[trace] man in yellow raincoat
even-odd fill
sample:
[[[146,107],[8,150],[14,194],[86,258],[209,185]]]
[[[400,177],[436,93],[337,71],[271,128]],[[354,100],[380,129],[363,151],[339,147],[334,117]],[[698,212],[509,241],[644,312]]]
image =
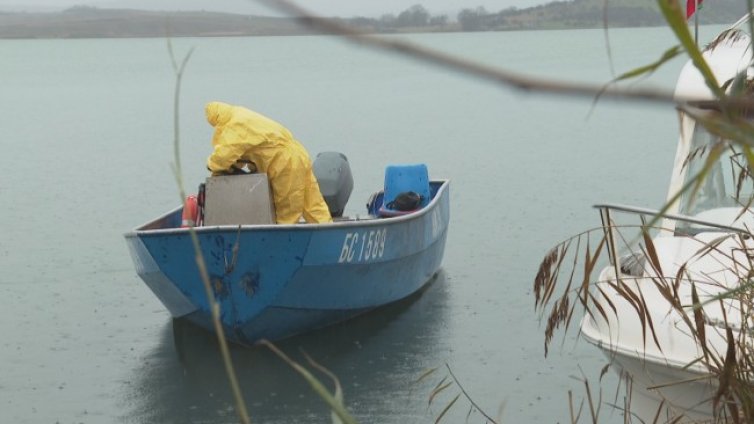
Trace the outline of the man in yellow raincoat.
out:
[[[269,178],[275,205],[277,222],[281,224],[296,223],[303,216],[307,223],[315,223],[332,222],[332,218],[320,191],[318,183],[312,171],[312,163],[306,150],[293,136],[291,132],[280,124],[260,114],[245,108],[220,102],[211,102],[206,105],[205,111],[207,120],[215,129],[212,141],[214,149],[207,161],[209,170],[215,174],[229,171],[239,161],[252,161],[259,172],[266,173]]]

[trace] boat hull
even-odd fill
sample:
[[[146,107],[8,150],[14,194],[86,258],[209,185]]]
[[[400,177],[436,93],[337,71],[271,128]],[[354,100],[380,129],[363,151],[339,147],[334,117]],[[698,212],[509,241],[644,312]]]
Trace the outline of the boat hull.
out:
[[[598,281],[599,291],[595,296],[596,302],[605,305],[611,305],[606,314],[587,314],[582,320],[580,326],[581,335],[590,343],[598,347],[624,377],[630,379],[630,403],[628,407],[631,415],[649,423],[677,422],[682,423],[709,422],[715,418],[714,398],[719,387],[702,359],[704,355],[694,337],[690,335],[681,318],[657,290],[657,278],[638,278],[620,274],[624,293],[633,292],[637,298],[641,297],[646,312],[645,319],[651,326],[639,318],[632,303],[626,300],[628,296],[619,294],[608,282],[617,281],[614,267],[606,267],[600,274]],[[698,247],[691,239],[681,238],[655,239],[655,247],[661,258],[668,259],[667,252],[697,251]],[[719,357],[725,353],[727,345],[718,327],[706,325],[706,343],[712,353]],[[691,304],[688,284],[684,282],[677,287],[682,304]],[[675,272],[667,259],[663,264],[671,274]],[[712,317],[715,311],[708,307],[707,311]],[[695,247],[685,249],[679,245],[690,245]],[[687,261],[677,260],[681,264]]]
[[[342,321],[374,308],[400,300],[419,290],[439,271],[444,251],[449,218],[448,181],[433,182],[433,199],[428,206],[413,214],[391,218],[371,218],[320,224],[199,227],[195,231],[210,281],[210,287],[219,305],[222,324],[229,339],[239,343],[252,343],[261,339],[275,340]],[[209,329],[213,329],[207,293],[195,259],[195,251],[189,229],[177,228],[181,212],[179,208],[125,235],[138,274],[175,318],[182,318]]]
[[[714,418],[712,401],[718,387],[711,378],[705,378],[710,374],[694,368],[685,368],[679,364],[674,364],[661,358],[643,355],[644,352],[636,351],[632,352],[605,341],[605,334],[600,334],[592,320],[587,316],[583,321],[581,327],[583,337],[602,351],[623,378],[631,379],[626,386],[630,391],[626,408],[633,418],[639,418],[636,422],[653,423],[698,423],[711,422]]]

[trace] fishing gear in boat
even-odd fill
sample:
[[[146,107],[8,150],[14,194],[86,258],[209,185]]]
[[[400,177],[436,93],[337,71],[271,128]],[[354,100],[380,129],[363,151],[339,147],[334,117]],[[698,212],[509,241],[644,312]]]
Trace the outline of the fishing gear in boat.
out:
[[[398,194],[393,201],[390,202],[386,205],[388,208],[400,211],[410,211],[418,209],[424,197],[415,192],[411,191],[406,191]]]

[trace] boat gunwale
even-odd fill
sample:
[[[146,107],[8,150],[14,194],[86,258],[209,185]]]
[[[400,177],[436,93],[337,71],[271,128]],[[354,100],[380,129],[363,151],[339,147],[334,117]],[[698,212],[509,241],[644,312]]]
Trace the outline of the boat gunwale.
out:
[[[388,217],[372,217],[361,219],[352,219],[337,221],[331,223],[315,224],[302,223],[294,224],[277,224],[227,225],[156,229],[140,229],[170,215],[183,208],[181,205],[147,222],[124,234],[125,238],[131,238],[148,235],[164,235],[188,233],[192,230],[198,233],[222,231],[244,231],[244,232],[261,230],[270,231],[325,231],[335,229],[351,227],[364,227],[397,223],[419,219],[435,209],[440,199],[449,188],[450,179],[436,179],[429,182],[441,183],[432,199],[426,206],[419,210],[408,214]]]

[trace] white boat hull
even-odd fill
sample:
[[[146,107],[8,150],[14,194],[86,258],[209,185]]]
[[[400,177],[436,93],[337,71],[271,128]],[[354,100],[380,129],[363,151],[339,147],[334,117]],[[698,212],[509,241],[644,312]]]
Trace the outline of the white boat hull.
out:
[[[663,423],[682,417],[678,423],[712,422],[716,415],[726,414],[725,408],[715,408],[714,399],[718,389],[717,381],[711,370],[715,363],[723,363],[728,347],[725,325],[721,324],[725,316],[733,328],[740,328],[740,321],[736,315],[741,309],[735,299],[708,303],[703,307],[706,356],[712,360],[705,360],[705,351],[693,334],[692,284],[703,302],[732,288],[742,279],[732,269],[747,275],[751,270],[744,266],[743,252],[746,248],[737,237],[729,237],[719,242],[717,250],[700,254],[704,246],[719,238],[720,234],[706,233],[693,237],[659,237],[653,240],[660,266],[665,275],[676,276],[681,265],[689,275],[699,279],[692,280],[658,276],[653,267],[645,263],[642,278],[621,273],[616,279],[616,266],[609,266],[601,271],[597,284],[600,290],[595,293],[595,302],[603,306],[604,315],[596,311],[583,317],[580,329],[583,337],[602,351],[630,381],[629,408],[632,415],[641,419],[632,422]],[[678,304],[683,305],[683,312],[670,305],[660,289],[674,287]],[[640,299],[644,314],[642,318],[633,299]],[[732,333],[739,343],[742,335],[734,329]],[[713,282],[708,280],[712,275],[719,280]]]
[[[708,374],[697,368],[685,369],[677,364],[672,364],[657,357],[644,357],[638,352],[632,353],[606,343],[592,319],[587,316],[582,322],[581,328],[582,334],[586,340],[601,349],[623,377],[627,392],[627,397],[625,407],[632,417],[631,422],[658,423],[658,424],[674,422],[681,423],[699,423],[712,422],[714,417],[712,400],[718,388],[713,379],[707,378]]]

